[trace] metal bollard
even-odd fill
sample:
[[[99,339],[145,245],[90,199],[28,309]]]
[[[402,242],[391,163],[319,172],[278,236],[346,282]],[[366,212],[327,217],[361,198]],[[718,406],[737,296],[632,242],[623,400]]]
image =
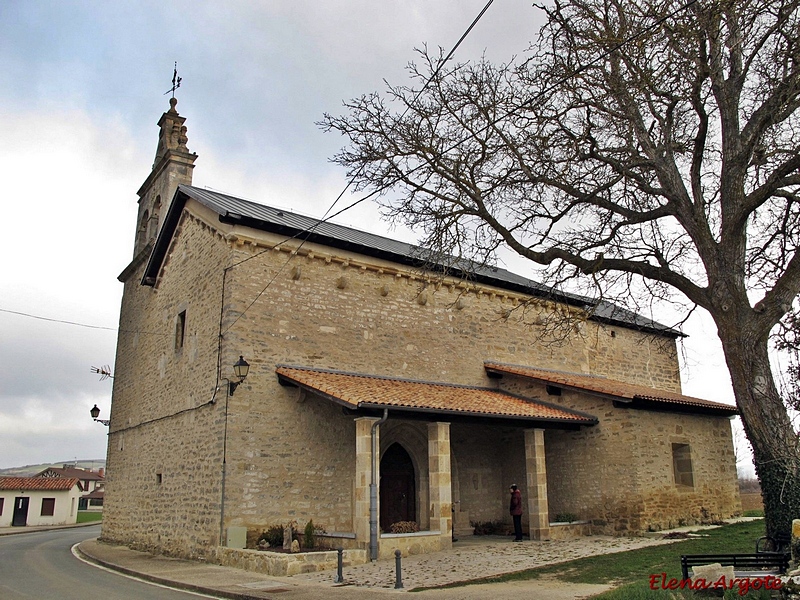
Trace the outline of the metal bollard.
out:
[[[396,570],[396,576],[395,589],[403,589],[401,570],[401,551],[399,550],[395,550]]]
[[[336,549],[338,554],[337,574],[334,580],[335,583],[343,583],[343,549],[344,548],[340,547]]]

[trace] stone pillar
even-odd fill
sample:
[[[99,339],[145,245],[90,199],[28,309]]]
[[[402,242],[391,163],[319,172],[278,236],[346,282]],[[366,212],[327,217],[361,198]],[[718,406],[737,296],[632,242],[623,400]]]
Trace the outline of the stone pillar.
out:
[[[430,500],[430,530],[438,530],[441,535],[441,548],[446,549],[452,547],[452,509],[451,486],[450,437],[450,424],[441,422],[428,423],[429,496]]]
[[[353,505],[353,529],[356,536],[356,542],[359,548],[368,548],[370,539],[370,490],[372,457],[371,456],[371,436],[372,424],[381,419],[371,417],[355,418],[356,430],[356,452]],[[379,481],[379,459],[377,463],[376,481]],[[377,436],[377,448],[380,448],[379,439],[380,433],[378,429]]]
[[[544,433],[544,429],[529,429],[524,431],[526,470],[527,499],[529,524],[529,534],[531,540],[549,540],[549,516],[547,492]]]

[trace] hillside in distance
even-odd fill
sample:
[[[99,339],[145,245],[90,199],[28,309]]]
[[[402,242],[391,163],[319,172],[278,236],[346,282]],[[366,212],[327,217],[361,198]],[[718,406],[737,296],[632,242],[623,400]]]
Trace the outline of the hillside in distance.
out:
[[[105,459],[94,459],[76,460],[72,460],[60,461],[0,469],[0,476],[11,477],[27,477],[34,476],[38,473],[50,467],[75,467],[88,470],[97,471],[101,468],[105,469]]]

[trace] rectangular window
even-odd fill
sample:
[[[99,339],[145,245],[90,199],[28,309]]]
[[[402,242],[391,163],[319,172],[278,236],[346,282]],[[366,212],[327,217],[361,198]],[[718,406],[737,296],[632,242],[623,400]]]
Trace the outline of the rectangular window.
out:
[[[43,498],[41,508],[41,516],[53,516],[55,508],[55,498]]]
[[[690,448],[690,444],[672,443],[673,467],[675,483],[679,486],[690,487],[694,487],[692,462]]]
[[[3,513],[3,510],[4,498],[0,497],[0,517]]]
[[[177,316],[176,320],[175,337],[175,350],[183,349],[185,333],[186,310],[180,312]]]

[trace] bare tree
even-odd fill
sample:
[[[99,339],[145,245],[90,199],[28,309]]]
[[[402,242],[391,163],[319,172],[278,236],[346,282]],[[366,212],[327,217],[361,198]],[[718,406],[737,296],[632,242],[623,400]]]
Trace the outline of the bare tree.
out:
[[[800,258],[797,254],[800,176],[800,17],[797,0],[639,0],[575,0],[539,8],[548,18],[529,54],[503,66],[484,61],[441,65],[441,54],[421,50],[419,63],[409,67],[413,83],[348,101],[346,116],[325,116],[322,126],[348,136],[350,144],[333,159],[346,167],[360,189],[380,190],[388,215],[425,233],[424,245],[484,262],[505,245],[536,264],[543,281],[612,299],[634,309],[651,300],[681,302],[686,311],[702,306],[715,321],[764,494],[768,533],[789,529],[792,516],[800,516],[800,462],[796,434],[771,370],[769,342],[800,292]]]

